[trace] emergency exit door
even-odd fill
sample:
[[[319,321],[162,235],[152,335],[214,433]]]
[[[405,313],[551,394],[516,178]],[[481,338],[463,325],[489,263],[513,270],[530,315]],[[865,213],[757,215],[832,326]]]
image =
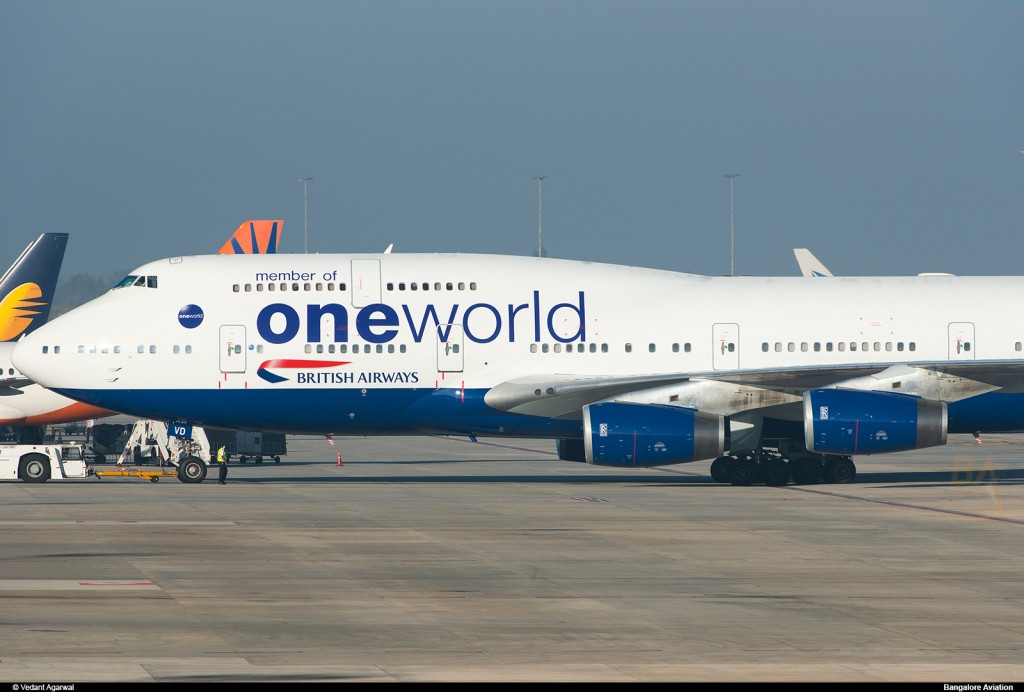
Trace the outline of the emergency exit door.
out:
[[[464,370],[463,337],[464,331],[462,325],[452,324],[438,325],[438,350],[437,354],[438,372],[460,372]]]
[[[739,369],[739,332],[738,325],[734,323],[715,323],[713,327],[713,368],[717,370]]]
[[[246,371],[246,331],[244,325],[221,325],[220,330],[220,368],[222,373],[241,373]]]

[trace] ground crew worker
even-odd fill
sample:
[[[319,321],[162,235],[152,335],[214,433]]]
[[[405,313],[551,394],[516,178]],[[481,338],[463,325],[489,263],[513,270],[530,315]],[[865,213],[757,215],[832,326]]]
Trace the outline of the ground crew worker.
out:
[[[221,445],[217,452],[217,460],[219,467],[219,478],[218,483],[222,485],[226,483],[226,479],[228,471],[228,454],[226,450],[226,445]]]

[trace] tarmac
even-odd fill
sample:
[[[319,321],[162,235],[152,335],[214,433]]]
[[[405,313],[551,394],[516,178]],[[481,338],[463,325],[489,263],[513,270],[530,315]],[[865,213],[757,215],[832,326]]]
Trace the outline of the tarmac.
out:
[[[740,488],[712,482],[708,461],[653,469],[616,469],[559,461],[549,441],[414,437],[325,439],[290,437],[282,463],[230,464],[227,486],[216,484],[216,468],[202,484],[115,478],[0,484],[0,679],[17,684],[56,682],[699,682],[1020,682],[1024,674],[1024,436],[963,437],[941,448],[858,459],[854,484]]]

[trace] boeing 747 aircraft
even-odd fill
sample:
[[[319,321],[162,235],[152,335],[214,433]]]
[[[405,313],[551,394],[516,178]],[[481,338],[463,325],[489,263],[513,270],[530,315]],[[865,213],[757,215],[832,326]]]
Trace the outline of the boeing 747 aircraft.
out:
[[[42,327],[17,345],[14,364],[37,381],[81,402],[148,418],[238,429],[342,435],[435,434],[552,438],[564,460],[619,466],[654,466],[714,458],[712,477],[734,483],[849,482],[857,471],[851,457],[944,445],[949,432],[1024,431],[1024,331],[1005,311],[1006,300],[1024,292],[1024,278],[932,276],[880,278],[711,277],[632,267],[532,257],[390,253],[358,255],[265,255],[174,257],[142,265],[108,293]]]

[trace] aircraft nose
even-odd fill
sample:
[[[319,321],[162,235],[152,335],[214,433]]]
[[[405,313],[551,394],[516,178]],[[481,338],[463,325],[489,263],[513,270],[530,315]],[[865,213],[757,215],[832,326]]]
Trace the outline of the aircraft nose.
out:
[[[17,343],[11,354],[11,361],[15,368],[22,374],[36,382],[42,384],[39,375],[38,368],[39,342],[33,334],[20,339]]]

